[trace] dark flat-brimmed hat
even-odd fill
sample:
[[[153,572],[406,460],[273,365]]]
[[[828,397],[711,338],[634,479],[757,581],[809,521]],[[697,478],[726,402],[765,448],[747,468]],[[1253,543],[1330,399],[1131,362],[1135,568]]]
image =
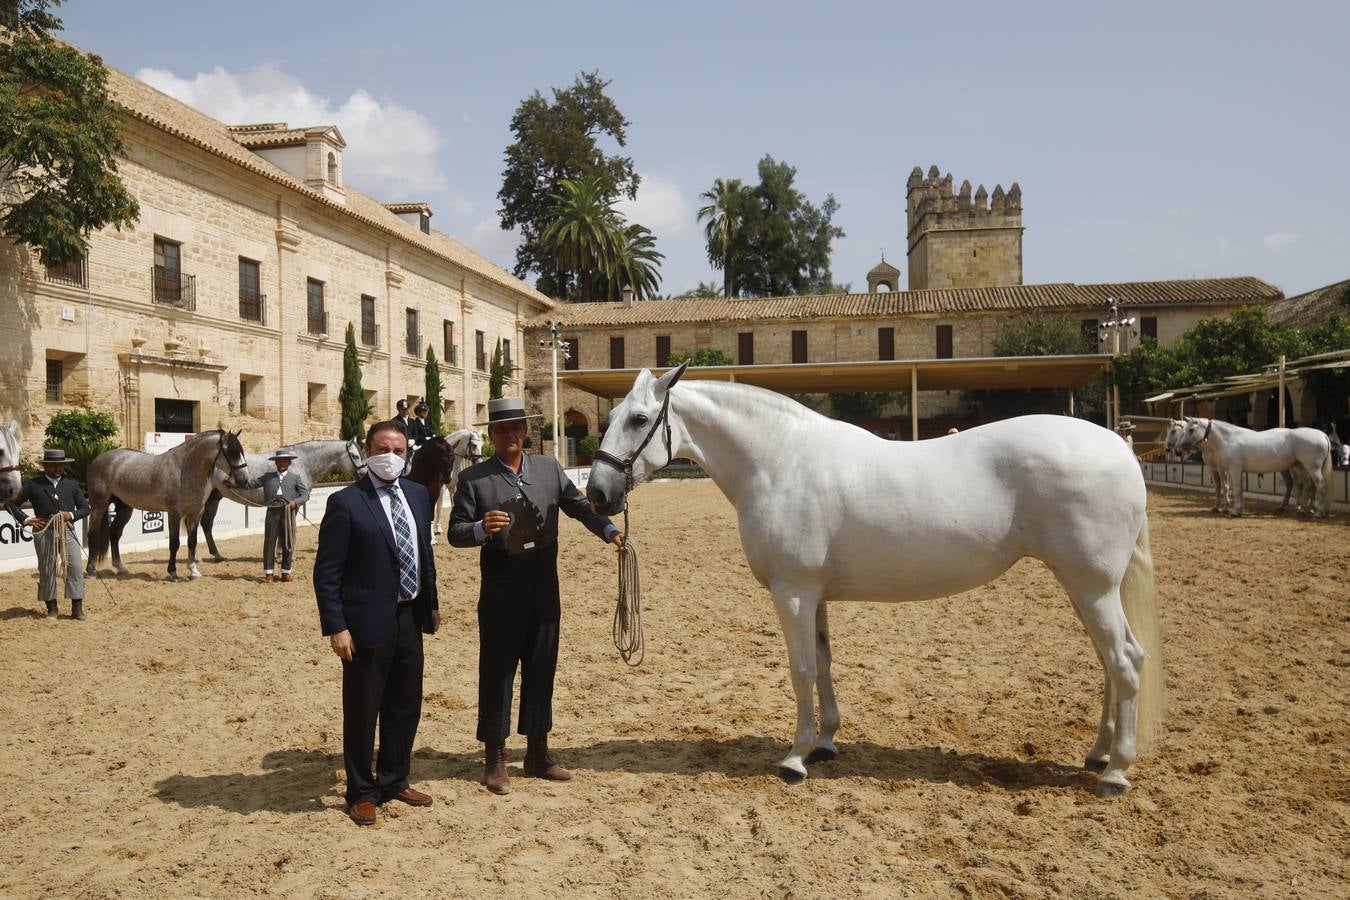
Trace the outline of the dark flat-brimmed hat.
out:
[[[474,423],[475,427],[513,421],[522,421],[534,418],[544,418],[543,414],[529,414],[525,412],[523,399],[518,397],[491,399],[488,406],[489,417],[487,421]]]
[[[414,412],[429,411],[429,406],[427,402],[423,400],[419,400],[419,402],[414,406]]]
[[[280,459],[294,459],[298,458],[298,455],[290,449],[284,447],[276,450],[268,459],[274,461]]]
[[[1137,426],[1133,423],[1129,421],[1121,421],[1116,425],[1116,430],[1120,432],[1126,432],[1135,430]]]
[[[74,460],[66,456],[65,451],[61,448],[44,448],[43,452],[42,465],[58,463],[67,463]]]

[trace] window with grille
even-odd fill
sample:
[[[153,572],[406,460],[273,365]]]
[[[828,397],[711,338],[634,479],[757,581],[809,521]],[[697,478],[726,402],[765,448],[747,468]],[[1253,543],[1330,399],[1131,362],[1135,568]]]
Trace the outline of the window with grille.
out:
[[[625,368],[624,359],[624,337],[610,337],[610,369],[621,369]]]
[[[263,296],[260,289],[260,263],[240,256],[238,263],[239,314],[241,319],[260,323],[264,320],[263,307]]]
[[[477,330],[475,332],[475,343],[476,367],[478,371],[487,371],[488,367],[488,362],[485,347],[485,332]]]
[[[443,320],[443,356],[445,361],[451,365],[457,365],[456,352],[456,348],[454,342],[454,322],[449,320]]]
[[[1157,341],[1158,337],[1158,321],[1156,316],[1143,316],[1140,321],[1140,333],[1141,337],[1147,337]]]
[[[310,335],[319,335],[327,333],[327,319],[325,307],[324,283],[314,279],[307,279],[307,330]]]
[[[62,403],[63,370],[63,361],[59,359],[46,359],[46,400],[50,403]]]
[[[421,356],[418,314],[417,309],[405,308],[406,344],[405,349],[408,356]]]
[[[88,287],[86,257],[81,255],[59,265],[50,265],[45,267],[46,281],[81,288]]]
[[[379,346],[379,332],[376,320],[376,300],[373,296],[362,295],[360,299],[361,315],[361,340],[363,345],[369,347]]]
[[[663,334],[655,337],[655,366],[662,367],[668,366],[671,353],[671,337]]]
[[[791,332],[791,350],[793,363],[806,363],[808,359],[807,331],[803,330],[796,330]]]
[[[737,362],[741,365],[754,365],[754,336],[753,332],[743,332],[738,334],[738,353]]]

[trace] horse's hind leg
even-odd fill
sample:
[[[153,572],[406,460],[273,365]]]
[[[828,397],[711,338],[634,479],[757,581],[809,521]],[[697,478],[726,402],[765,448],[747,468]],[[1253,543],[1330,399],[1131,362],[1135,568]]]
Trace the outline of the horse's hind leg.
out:
[[[181,517],[177,512],[172,511],[168,513],[169,548],[168,581],[175,582],[180,580],[177,573],[176,558],[179,550],[180,542],[179,532]]]
[[[831,676],[832,656],[827,615],[827,602],[821,601],[817,607],[815,635],[817,666],[816,686],[819,700],[819,732],[814,745],[806,760],[807,764],[834,760],[838,755],[838,749],[833,739],[841,722]]]
[[[120,539],[130,519],[133,508],[127,503],[115,497],[111,499],[114,505],[113,521],[110,526],[109,538],[112,561],[115,569],[120,574],[127,575],[129,571],[123,563],[120,554]],[[104,527],[109,527],[106,521]]]
[[[189,516],[184,519],[187,533],[188,563],[189,577],[193,579],[201,577],[201,573],[198,566],[197,551],[199,517]]]
[[[779,777],[789,784],[800,783],[806,776],[805,759],[811,752],[816,739],[814,696],[817,679],[816,617],[819,595],[818,590],[804,590],[784,584],[775,584],[771,588],[775,606],[784,634],[788,652],[790,675],[796,701],[797,722],[792,749],[780,764]]]

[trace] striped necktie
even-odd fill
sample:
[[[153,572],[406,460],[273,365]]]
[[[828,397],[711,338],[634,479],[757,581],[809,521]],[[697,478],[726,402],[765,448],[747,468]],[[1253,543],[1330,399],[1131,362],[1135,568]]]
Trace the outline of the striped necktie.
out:
[[[419,587],[416,557],[410,524],[400,494],[397,482],[384,486],[390,497],[390,505],[399,565],[400,587],[400,600],[410,600],[416,593]]]

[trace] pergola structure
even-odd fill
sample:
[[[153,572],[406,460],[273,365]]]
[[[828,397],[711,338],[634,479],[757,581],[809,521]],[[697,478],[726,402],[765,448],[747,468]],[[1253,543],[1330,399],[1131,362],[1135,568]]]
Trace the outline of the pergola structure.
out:
[[[817,393],[882,391],[908,391],[913,399],[919,391],[1048,388],[1074,390],[1081,388],[1110,366],[1112,358],[1108,353],[1058,356],[970,358],[800,363],[690,367],[682,378],[717,380],[752,384],[782,393]],[[628,394],[640,369],[593,369],[558,372],[557,380],[605,399],[616,400]],[[910,402],[912,439],[918,440],[918,403]],[[1069,413],[1074,412],[1071,393]]]
[[[1179,404],[1180,414],[1185,415],[1185,404],[1191,401],[1212,400],[1272,389],[1278,389],[1279,422],[1284,423],[1284,386],[1287,380],[1315,370],[1350,368],[1350,349],[1300,358],[1287,363],[1282,356],[1279,363],[1267,366],[1263,372],[1231,376],[1218,383],[1197,385],[1174,389],[1146,398],[1145,403],[1166,403],[1168,409],[1173,404]]]

